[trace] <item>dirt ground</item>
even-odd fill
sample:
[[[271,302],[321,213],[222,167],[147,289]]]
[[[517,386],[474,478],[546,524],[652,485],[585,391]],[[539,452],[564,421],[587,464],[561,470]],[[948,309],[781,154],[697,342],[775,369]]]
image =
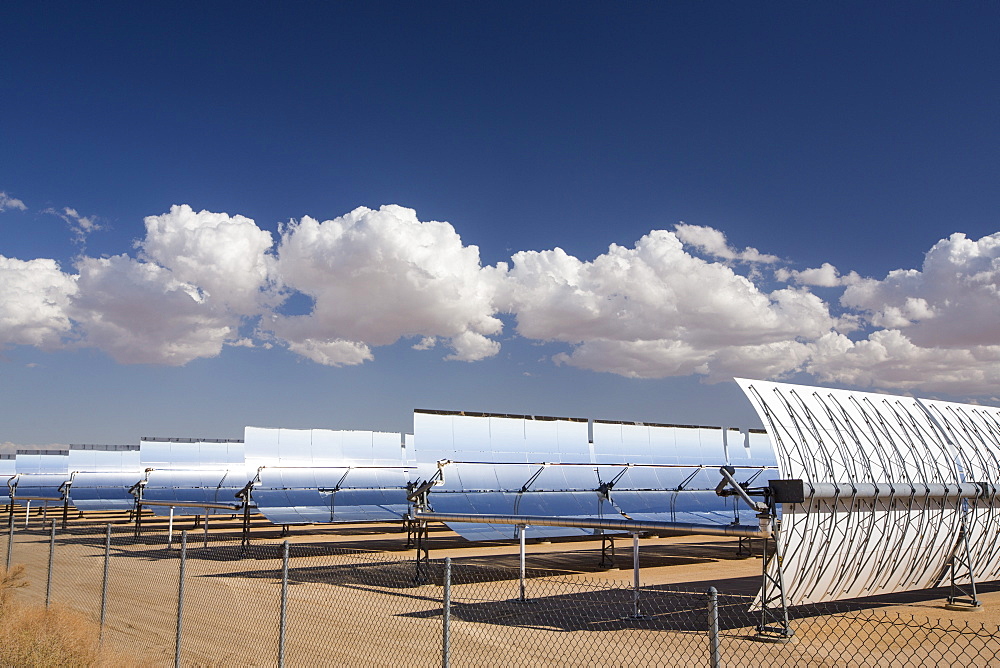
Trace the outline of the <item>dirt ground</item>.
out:
[[[143,537],[133,537],[133,527],[120,515],[71,515],[68,530],[58,529],[50,592],[53,603],[78,609],[96,622],[101,618],[105,522],[114,523],[103,639],[147,665],[171,665],[177,630],[180,530],[188,530],[182,625],[182,660],[187,665],[277,665],[280,611],[281,542],[287,539],[291,549],[285,665],[440,665],[442,640],[441,558],[452,558],[451,665],[708,665],[704,592],[714,586],[722,595],[722,665],[895,665],[893,651],[915,656],[910,665],[989,665],[1000,648],[1000,586],[993,583],[979,585],[980,612],[952,611],[944,607],[947,590],[929,590],[855,602],[862,618],[809,614],[792,622],[797,635],[793,643],[772,645],[748,640],[757,618],[746,613],[747,599],[759,589],[762,565],[759,541],[752,545],[753,557],[733,539],[698,536],[641,537],[639,616],[633,617],[631,537],[616,539],[616,569],[600,568],[600,540],[528,542],[526,602],[520,602],[517,543],[468,543],[443,527],[432,530],[429,539],[431,563],[423,582],[415,581],[415,551],[398,525],[357,525],[292,527],[289,536],[262,520],[254,520],[250,549],[239,548],[239,520],[211,518],[206,548],[203,529],[189,517],[178,520],[170,549],[166,543],[166,520],[145,518]],[[14,534],[13,563],[25,563],[32,586],[22,591],[26,599],[44,602],[50,537],[33,510],[27,530],[21,510]],[[893,623],[915,617],[921,624]]]

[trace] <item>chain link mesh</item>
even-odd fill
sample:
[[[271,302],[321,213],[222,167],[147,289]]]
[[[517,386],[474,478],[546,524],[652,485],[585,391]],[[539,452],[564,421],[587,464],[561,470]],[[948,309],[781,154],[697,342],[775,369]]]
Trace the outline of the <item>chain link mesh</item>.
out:
[[[711,665],[708,594],[664,586],[633,586],[527,568],[522,596],[520,571],[478,559],[456,559],[451,563],[450,666],[564,665],[569,666]],[[204,533],[187,517],[178,520],[170,544],[162,527],[153,525],[137,536],[133,525],[120,518],[111,527],[103,643],[142,665],[172,665],[175,658],[182,527],[188,528],[180,658],[183,665],[278,665],[281,613],[283,548],[281,540],[255,540],[243,546],[236,531]],[[442,665],[445,561],[434,559],[417,566],[412,553],[367,551],[316,542],[290,545],[284,652],[285,665]],[[995,665],[1000,651],[1000,629],[979,624],[920,618],[879,610],[877,602],[801,606],[791,610],[793,639],[782,643],[760,642],[755,633],[760,613],[751,613],[749,596],[718,594],[720,666],[870,666]],[[16,591],[20,601],[44,605],[52,522],[56,525],[50,603],[68,607],[99,624],[104,580],[106,526],[73,514],[67,528],[50,508],[45,519],[33,508],[26,527],[23,509],[18,510],[11,562],[24,565],[31,586]],[[7,522],[0,534],[0,555],[7,557]]]

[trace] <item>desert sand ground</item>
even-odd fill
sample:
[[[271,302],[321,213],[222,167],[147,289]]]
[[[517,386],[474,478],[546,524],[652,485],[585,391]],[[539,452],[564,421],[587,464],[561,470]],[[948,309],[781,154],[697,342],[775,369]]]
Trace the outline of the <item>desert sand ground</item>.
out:
[[[721,593],[722,665],[900,665],[899,654],[911,656],[909,665],[990,665],[1000,648],[1000,585],[980,585],[981,612],[958,612],[943,608],[948,590],[931,590],[854,603],[859,615],[848,618],[795,610],[795,640],[785,645],[749,641],[757,617],[746,612],[748,599],[759,588],[762,563],[758,541],[750,558],[739,552],[736,540],[698,536],[643,537],[640,541],[640,617],[633,617],[631,538],[616,540],[618,569],[600,569],[600,540],[557,540],[527,545],[526,603],[519,600],[517,543],[470,544],[442,527],[430,531],[432,565],[424,583],[415,582],[415,551],[398,525],[356,525],[293,527],[289,536],[261,519],[255,519],[250,549],[239,548],[239,520],[227,517],[210,520],[208,548],[190,516],[178,519],[171,549],[166,546],[166,520],[146,517],[143,536],[134,540],[131,526],[121,514],[72,514],[67,531],[58,527],[51,588],[52,602],[79,610],[96,621],[100,618],[105,522],[114,523],[104,640],[147,665],[171,665],[176,634],[180,530],[189,530],[184,590],[182,660],[187,665],[277,665],[282,540],[291,545],[285,665],[441,665],[442,633],[442,558],[452,557],[451,665],[709,665],[705,593],[712,585]],[[50,536],[33,510],[28,530],[21,509],[14,535],[13,562],[26,564],[31,585],[20,594],[28,600],[44,601]]]

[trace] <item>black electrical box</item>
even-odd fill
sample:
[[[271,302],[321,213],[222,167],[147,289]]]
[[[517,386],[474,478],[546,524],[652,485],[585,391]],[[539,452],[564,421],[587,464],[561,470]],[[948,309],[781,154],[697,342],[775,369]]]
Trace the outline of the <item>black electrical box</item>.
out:
[[[802,503],[805,501],[804,482],[800,479],[769,480],[769,486],[772,497],[776,502],[785,503]]]

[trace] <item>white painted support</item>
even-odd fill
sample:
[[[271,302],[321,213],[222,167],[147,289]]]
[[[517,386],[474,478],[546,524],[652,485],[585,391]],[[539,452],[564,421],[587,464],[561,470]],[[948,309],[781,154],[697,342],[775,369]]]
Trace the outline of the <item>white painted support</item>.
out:
[[[172,546],[173,529],[174,519],[174,507],[171,505],[170,510],[168,525],[168,539],[167,546],[169,550]]]

